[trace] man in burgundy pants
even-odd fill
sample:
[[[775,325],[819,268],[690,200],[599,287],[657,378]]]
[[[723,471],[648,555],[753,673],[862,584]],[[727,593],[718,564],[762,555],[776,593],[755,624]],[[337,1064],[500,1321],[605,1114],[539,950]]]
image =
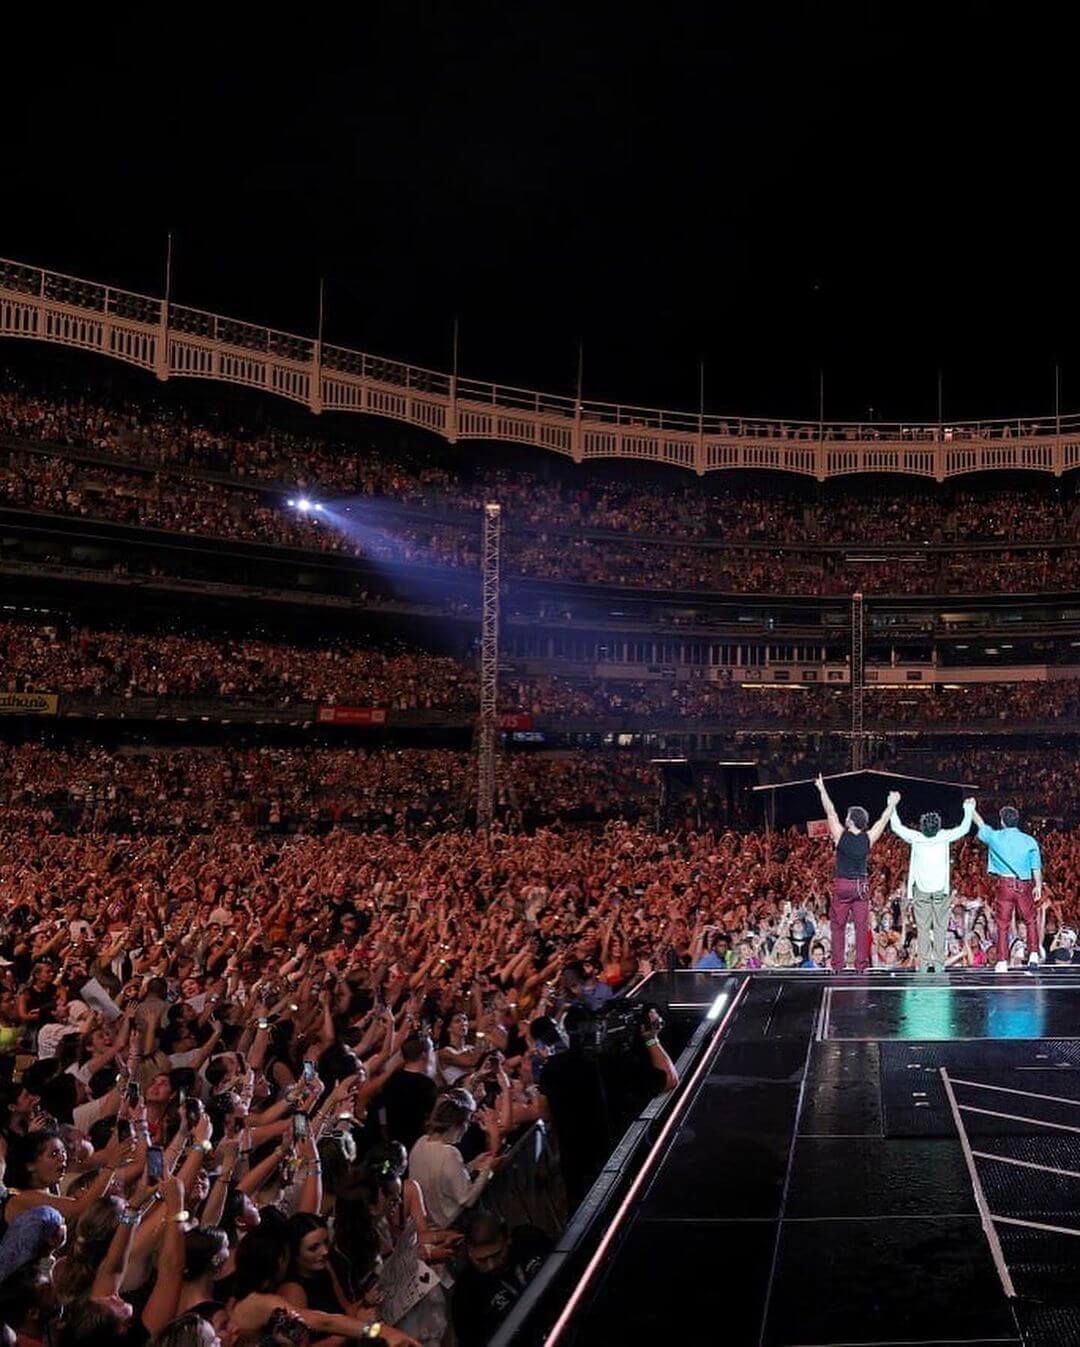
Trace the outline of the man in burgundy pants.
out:
[[[997,879],[995,914],[997,929],[997,953],[996,972],[1007,972],[1009,968],[1010,925],[1015,909],[1025,925],[1028,965],[1037,967],[1040,962],[1040,940],[1036,910],[1042,899],[1042,866],[1040,850],[1036,838],[1019,830],[1020,814],[1014,807],[1006,806],[1000,810],[1000,829],[991,829],[975,811],[976,835],[988,848],[988,872]]]
[[[899,792],[890,792],[885,810],[873,825],[869,827],[869,815],[862,806],[850,806],[842,825],[826,788],[823,777],[819,775],[815,782],[825,810],[829,830],[836,849],[836,871],[830,905],[831,957],[832,972],[844,972],[846,953],[846,931],[849,920],[855,924],[855,959],[857,972],[868,969],[870,956],[868,858],[871,846],[880,838],[901,797]]]

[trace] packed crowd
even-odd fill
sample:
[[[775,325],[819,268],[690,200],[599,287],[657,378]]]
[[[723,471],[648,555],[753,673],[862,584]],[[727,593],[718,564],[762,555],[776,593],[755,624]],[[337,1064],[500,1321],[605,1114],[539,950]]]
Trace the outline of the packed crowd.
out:
[[[469,755],[440,751],[60,748],[42,741],[0,749],[0,1321],[28,1342],[50,1331],[59,1347],[101,1347],[128,1329],[159,1347],[283,1347],[334,1338],[480,1347],[540,1266],[553,1232],[507,1223],[496,1202],[498,1173],[537,1119],[553,1129],[569,1205],[585,1193],[632,1107],[677,1081],[654,1018],[641,1024],[623,1100],[581,1093],[589,1070],[580,1033],[618,990],[657,966],[814,968],[826,965],[833,846],[800,830],[770,834],[705,828],[660,834],[635,817],[657,793],[654,771],[637,758],[582,754],[514,756],[503,762],[504,799],[544,805],[562,823],[522,830],[497,826],[488,839],[452,824],[464,814]],[[981,809],[1020,797],[1029,815],[1074,779],[1072,753],[979,754],[973,749],[937,763],[940,773],[978,782]],[[916,966],[906,887],[907,846],[887,834],[871,856],[874,967]],[[995,939],[985,849],[968,839],[955,846],[949,966],[986,964]],[[1048,900],[1039,928],[1048,958],[1071,959],[1080,912],[1080,831],[1039,825]],[[570,823],[588,799],[594,827]],[[1009,958],[1021,964],[1028,952],[1014,940]]]
[[[92,740],[37,737],[21,743],[0,743],[0,812],[13,817],[37,819],[42,826],[85,833],[208,832],[223,826],[247,827],[279,834],[398,830],[421,838],[468,823],[475,792],[475,757],[459,749],[229,746],[166,748],[141,743],[109,748]],[[557,821],[582,823],[655,818],[661,769],[634,753],[575,751],[505,753],[499,759],[497,809],[505,826],[532,828]],[[888,744],[871,744],[869,766],[977,787],[989,809],[1020,800],[1027,815],[1056,828],[1080,824],[1080,804],[1074,788],[1075,748],[1046,746],[911,750]],[[845,770],[850,750],[842,739],[823,745],[815,737],[791,735],[781,740],[742,740],[737,746],[740,758],[767,763],[770,780],[797,780],[816,764],[828,770]],[[692,818],[690,799],[682,814]]]
[[[501,489],[508,507],[505,563],[509,571],[525,576],[580,583],[758,593],[945,593],[959,591],[1067,589],[1080,583],[1080,555],[1074,550],[996,550],[988,553],[934,552],[918,559],[850,562],[839,552],[798,551],[800,542],[906,542],[913,546],[960,537],[954,520],[970,517],[972,534],[985,541],[1077,540],[1073,503],[1053,496],[1026,510],[1015,493],[965,498],[935,519],[932,505],[893,497],[797,506],[798,521],[763,493],[733,498],[735,516],[745,506],[744,527],[697,527],[683,518],[690,489],[596,486],[597,519],[581,515],[590,490],[552,485],[536,475],[499,473],[466,498],[471,509]],[[55,403],[11,391],[0,395],[0,423],[15,436],[136,461],[143,469],[9,447],[0,457],[0,499],[22,507],[221,538],[340,553],[394,566],[475,568],[479,565],[478,524],[447,511],[462,499],[429,499],[430,479],[453,481],[445,469],[421,472],[419,500],[401,485],[412,480],[401,463],[338,454],[334,479],[317,489],[372,496],[368,502],[334,503],[332,514],[289,510],[279,492],[247,488],[234,460],[232,476],[194,477],[191,463],[170,457],[172,446],[207,438],[184,418],[160,420],[153,408],[118,410],[72,401]],[[380,481],[388,472],[401,489],[389,499],[419,508],[403,516],[380,510],[367,469]],[[215,456],[253,441],[207,430]],[[320,459],[314,449],[307,471],[287,477],[293,491],[308,491]],[[644,499],[652,528],[628,528]],[[1009,532],[1008,521],[1039,521],[1037,530]],[[751,541],[785,544],[783,552],[739,546]],[[922,516],[933,522],[915,531],[929,537],[904,533]],[[580,526],[604,527],[605,534],[584,532]]]
[[[978,786],[980,798],[993,810],[1009,803],[1020,803],[1026,816],[1052,826],[1063,827],[1080,825],[1080,804],[1076,789],[1076,748],[1045,745],[1027,747],[1004,744],[997,747],[972,747],[906,755],[906,771],[948,781]]]
[[[489,1194],[516,1141],[541,1117],[556,1131],[569,1199],[577,1199],[617,1134],[618,1116],[583,1118],[573,1095],[573,1027],[636,973],[652,916],[624,936],[594,910],[602,855],[595,838],[561,854],[558,839],[496,837],[489,848],[463,831],[438,834],[422,845],[404,832],[271,842],[233,826],[203,838],[65,835],[5,815],[0,886],[0,1194],[0,1321],[29,1338],[49,1327],[64,1347],[93,1347],[128,1330],[166,1347],[208,1347],[213,1340],[286,1345],[341,1338],[480,1347],[540,1265],[552,1232],[506,1224]],[[642,1032],[635,1080],[645,1099],[675,1083],[673,1067],[652,1023]],[[629,884],[637,859],[620,847],[604,858],[605,884]]]
[[[474,666],[450,657],[431,654],[392,640],[375,649],[343,638],[300,644],[266,638],[197,634],[182,629],[147,632],[124,628],[91,628],[59,619],[45,624],[0,619],[0,680],[8,690],[166,697],[208,697],[267,704],[321,703],[397,709],[476,710],[479,681]]]
[[[229,825],[268,829],[282,833],[323,831],[338,826],[368,831],[391,828],[422,835],[466,822],[474,795],[475,773],[470,753],[447,749],[411,750],[340,748],[207,747],[164,749],[141,746],[112,749],[84,740],[54,746],[37,741],[0,745],[0,806],[83,832],[206,831]],[[598,756],[577,752],[542,756],[508,755],[499,768],[499,811],[508,823],[560,817],[594,821],[610,817],[635,818],[649,809],[655,790],[655,772],[632,755]]]
[[[0,391],[0,430],[19,438],[87,450],[162,468],[204,471],[244,479],[382,499],[421,509],[455,513],[477,511],[486,500],[499,499],[527,526],[563,525],[657,537],[724,538],[734,541],[861,542],[1036,541],[1076,537],[1077,519],[1073,501],[1053,491],[1039,493],[1037,509],[1031,509],[1032,494],[999,489],[981,493],[960,489],[929,500],[924,493],[869,495],[856,506],[842,493],[826,500],[788,487],[727,489],[713,481],[692,484],[682,480],[620,482],[595,476],[584,485],[574,477],[455,463],[446,455],[420,451],[389,454],[377,446],[267,426],[245,426],[219,414],[146,399],[111,402],[76,389],[35,390],[11,379]]]
[[[199,634],[177,622],[149,628],[88,626],[60,614],[43,619],[0,618],[0,690],[142,697],[193,697],[282,706],[313,703],[474,714],[479,700],[476,662],[428,653],[398,640],[366,645],[343,638],[324,638],[304,644],[274,638],[273,633],[229,636],[208,631]],[[847,688],[825,684],[741,687],[730,680],[616,679],[519,674],[508,668],[501,676],[499,702],[502,712],[581,719],[663,717],[738,723],[788,720],[828,727],[846,723],[851,713]],[[871,687],[866,690],[866,716],[872,725],[905,727],[990,721],[1006,724],[1073,720],[1080,716],[1080,684],[1075,678],[1024,682]]]

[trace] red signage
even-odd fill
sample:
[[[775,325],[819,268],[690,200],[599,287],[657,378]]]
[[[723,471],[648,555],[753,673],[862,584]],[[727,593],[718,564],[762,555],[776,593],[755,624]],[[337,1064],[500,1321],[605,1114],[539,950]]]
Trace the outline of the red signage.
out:
[[[828,823],[826,819],[815,819],[807,822],[807,832],[810,837],[815,837],[822,838],[830,836],[829,827]]]
[[[528,713],[503,713],[499,719],[499,726],[502,731],[527,731],[533,728],[533,716]]]
[[[338,706],[320,706],[317,711],[317,723],[362,726],[385,726],[388,721],[388,712],[386,708],[373,708]]]

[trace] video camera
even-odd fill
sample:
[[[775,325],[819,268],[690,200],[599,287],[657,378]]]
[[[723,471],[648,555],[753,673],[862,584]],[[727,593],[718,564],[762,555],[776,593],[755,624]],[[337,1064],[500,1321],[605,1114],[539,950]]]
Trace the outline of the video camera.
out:
[[[573,1035],[573,1042],[588,1056],[603,1057],[626,1055],[640,1047],[645,1029],[658,1034],[664,1025],[655,1006],[648,1002],[613,999],[605,1004],[600,1011],[576,1025]]]

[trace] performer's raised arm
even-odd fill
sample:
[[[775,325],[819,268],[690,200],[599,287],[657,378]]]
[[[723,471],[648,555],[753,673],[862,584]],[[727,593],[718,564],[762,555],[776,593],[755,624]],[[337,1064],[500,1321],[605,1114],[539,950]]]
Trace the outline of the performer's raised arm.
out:
[[[894,814],[901,797],[900,792],[891,790],[888,795],[885,809],[869,830],[869,837],[871,845],[877,842]]]
[[[915,830],[910,828],[902,823],[897,812],[894,810],[889,818],[889,825],[892,831],[903,840],[909,844],[916,840],[921,835]]]
[[[834,805],[828,793],[823,777],[820,773],[815,781],[825,811],[830,834],[834,843],[838,843],[843,833],[843,828],[841,824]]]
[[[975,812],[976,800],[971,797],[964,800],[963,805],[963,817],[961,823],[954,828],[943,830],[939,833],[940,840],[946,843],[950,843],[959,839],[967,834],[970,829],[973,819],[977,817]]]

